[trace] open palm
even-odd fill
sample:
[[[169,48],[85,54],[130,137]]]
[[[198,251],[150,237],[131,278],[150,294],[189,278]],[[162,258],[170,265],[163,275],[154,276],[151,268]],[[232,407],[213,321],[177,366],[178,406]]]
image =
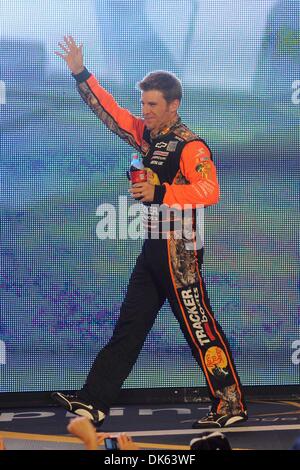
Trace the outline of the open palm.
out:
[[[84,67],[83,62],[83,51],[82,53],[83,44],[77,46],[72,36],[64,36],[64,43],[62,42],[58,43],[61,48],[64,52],[64,53],[56,51],[55,52],[56,55],[61,57],[67,64],[72,73],[77,74],[83,71]]]

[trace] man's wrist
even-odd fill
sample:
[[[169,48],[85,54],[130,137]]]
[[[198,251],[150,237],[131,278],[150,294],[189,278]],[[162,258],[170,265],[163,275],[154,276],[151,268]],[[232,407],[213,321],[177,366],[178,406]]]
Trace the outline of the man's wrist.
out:
[[[87,80],[91,75],[91,73],[85,68],[87,67],[83,67],[83,69],[78,73],[72,73],[72,75],[78,83],[81,83]]]
[[[163,202],[164,197],[166,192],[166,187],[163,185],[155,185],[153,203],[156,204],[162,204]]]

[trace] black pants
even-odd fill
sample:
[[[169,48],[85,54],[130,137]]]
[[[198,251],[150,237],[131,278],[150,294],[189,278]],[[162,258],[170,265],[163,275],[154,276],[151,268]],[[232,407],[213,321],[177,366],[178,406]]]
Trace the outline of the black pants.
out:
[[[110,341],[98,354],[90,371],[84,386],[78,393],[80,397],[106,413],[115,401],[124,382],[136,361],[140,351],[161,307],[167,299],[196,360],[204,373],[213,405],[213,409],[222,414],[246,409],[240,382],[225,335],[214,317],[209,301],[201,271],[203,250],[187,249],[183,239],[176,240],[172,234],[169,240],[145,240],[141,254],[138,258],[130,279],[126,295],[121,308],[119,318]]]

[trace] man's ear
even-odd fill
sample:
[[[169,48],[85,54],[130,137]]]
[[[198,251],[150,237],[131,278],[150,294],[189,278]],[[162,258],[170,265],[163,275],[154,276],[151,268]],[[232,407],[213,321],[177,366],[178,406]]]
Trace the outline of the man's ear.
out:
[[[171,112],[176,112],[178,109],[180,105],[180,101],[177,99],[174,100],[170,103],[169,108]]]

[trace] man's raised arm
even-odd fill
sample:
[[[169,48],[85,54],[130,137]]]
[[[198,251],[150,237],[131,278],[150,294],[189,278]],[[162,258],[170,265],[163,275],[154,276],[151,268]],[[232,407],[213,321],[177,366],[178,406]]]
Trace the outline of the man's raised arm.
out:
[[[77,46],[72,36],[64,36],[65,44],[59,43],[60,48],[65,52],[63,53],[56,51],[55,54],[61,57],[67,64],[77,82],[77,88],[80,94],[83,99],[102,122],[113,132],[139,151],[145,126],[143,119],[135,117],[126,109],[120,107],[111,94],[101,87],[95,77],[84,67],[83,60],[83,55],[82,51],[83,45]]]

